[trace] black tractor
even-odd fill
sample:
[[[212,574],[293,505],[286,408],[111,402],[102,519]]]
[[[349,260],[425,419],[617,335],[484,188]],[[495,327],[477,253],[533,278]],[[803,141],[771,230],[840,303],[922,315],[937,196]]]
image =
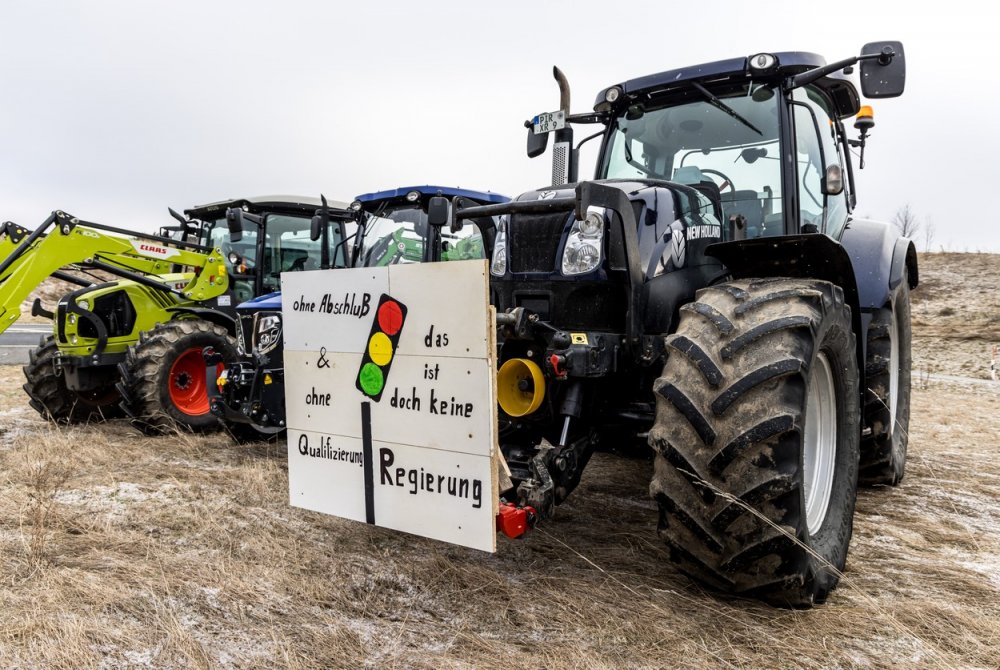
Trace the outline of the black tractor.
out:
[[[506,500],[547,518],[575,487],[597,444],[622,444],[645,435],[656,456],[650,491],[659,504],[659,532],[679,568],[717,589],[802,608],[823,602],[838,582],[850,541],[857,483],[897,484],[904,474],[909,410],[910,354],[909,292],[918,282],[915,247],[888,225],[855,217],[854,151],[862,157],[873,118],[849,77],[859,63],[862,90],[868,99],[902,94],[906,67],[900,42],[866,44],[860,55],[831,64],[810,53],[764,53],[644,76],[600,91],[592,113],[569,114],[569,85],[558,70],[562,109],[527,121],[529,157],[543,153],[549,133],[555,135],[552,186],[523,194],[509,204],[465,207],[457,198],[447,216],[457,219],[501,216],[491,260],[491,291],[499,328],[500,447],[515,486],[502,494]],[[594,181],[577,181],[572,124],[599,124],[601,147]],[[857,138],[849,138],[844,121],[856,117]]]

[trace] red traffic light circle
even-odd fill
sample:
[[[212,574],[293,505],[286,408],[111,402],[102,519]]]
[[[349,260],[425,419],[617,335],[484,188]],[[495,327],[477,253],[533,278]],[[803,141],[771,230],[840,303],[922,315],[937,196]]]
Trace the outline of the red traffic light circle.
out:
[[[399,332],[403,322],[403,313],[399,303],[393,300],[387,300],[378,308],[377,318],[379,327],[386,335],[393,336]]]

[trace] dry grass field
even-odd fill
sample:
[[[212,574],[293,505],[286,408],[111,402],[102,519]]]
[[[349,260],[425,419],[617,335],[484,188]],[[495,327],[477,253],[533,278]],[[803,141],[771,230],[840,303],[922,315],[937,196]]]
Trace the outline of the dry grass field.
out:
[[[940,382],[922,372],[988,379],[988,344],[1000,341],[1000,256],[948,255],[922,257],[922,287],[914,293],[915,353],[909,472],[899,488],[862,490],[846,574],[826,605],[807,611],[782,610],[706,592],[670,566],[655,533],[655,507],[647,492],[651,461],[599,453],[559,515],[519,542],[501,539],[495,556],[289,508],[284,446],[236,446],[223,436],[142,438],[124,423],[59,429],[44,424],[24,401],[20,368],[0,367],[0,668],[98,668],[384,668],[1000,668],[1000,384]]]

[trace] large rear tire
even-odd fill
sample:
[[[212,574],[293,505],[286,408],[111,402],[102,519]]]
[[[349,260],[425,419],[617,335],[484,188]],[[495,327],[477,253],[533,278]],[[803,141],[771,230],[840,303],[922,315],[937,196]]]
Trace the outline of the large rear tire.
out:
[[[27,382],[22,387],[29,397],[28,404],[47,420],[62,424],[73,424],[102,421],[122,416],[119,404],[121,397],[116,388],[112,385],[88,391],[77,391],[67,388],[63,374],[57,374],[54,362],[58,354],[58,348],[53,336],[42,337],[37,348],[29,352],[29,363],[22,368]]]
[[[671,559],[686,573],[715,588],[788,606],[806,607],[823,602],[839,580],[851,538],[857,486],[860,415],[857,356],[850,311],[838,286],[817,280],[765,279],[736,281],[700,290],[694,303],[682,307],[677,332],[667,338],[668,356],[663,375],[656,383],[657,415],[649,440],[657,455],[651,492],[660,505],[659,532],[669,548]]]
[[[122,407],[131,418],[133,425],[149,435],[176,431],[189,432],[212,432],[222,429],[221,421],[210,412],[207,391],[206,366],[202,353],[203,348],[210,347],[222,354],[224,360],[234,360],[237,355],[234,341],[224,328],[200,319],[181,319],[162,324],[141,334],[138,344],[129,350],[125,361],[119,364],[122,380],[118,386],[123,398]]]
[[[911,350],[912,336],[908,277],[904,274],[900,285],[894,293],[890,304],[874,313],[867,335],[865,409],[865,425],[871,427],[871,434],[862,440],[859,480],[865,485],[896,485],[904,478],[907,451],[910,405],[912,355]]]

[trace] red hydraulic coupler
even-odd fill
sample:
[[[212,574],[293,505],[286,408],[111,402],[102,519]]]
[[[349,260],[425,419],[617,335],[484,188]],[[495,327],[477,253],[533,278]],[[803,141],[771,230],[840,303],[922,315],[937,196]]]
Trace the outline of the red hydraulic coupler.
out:
[[[525,534],[535,523],[537,516],[535,509],[529,506],[519,507],[512,503],[501,501],[496,519],[497,530],[510,538],[515,539]]]
[[[565,362],[565,357],[557,354],[552,354],[549,358],[549,362],[556,377],[560,379],[565,379],[568,373],[562,366]]]

